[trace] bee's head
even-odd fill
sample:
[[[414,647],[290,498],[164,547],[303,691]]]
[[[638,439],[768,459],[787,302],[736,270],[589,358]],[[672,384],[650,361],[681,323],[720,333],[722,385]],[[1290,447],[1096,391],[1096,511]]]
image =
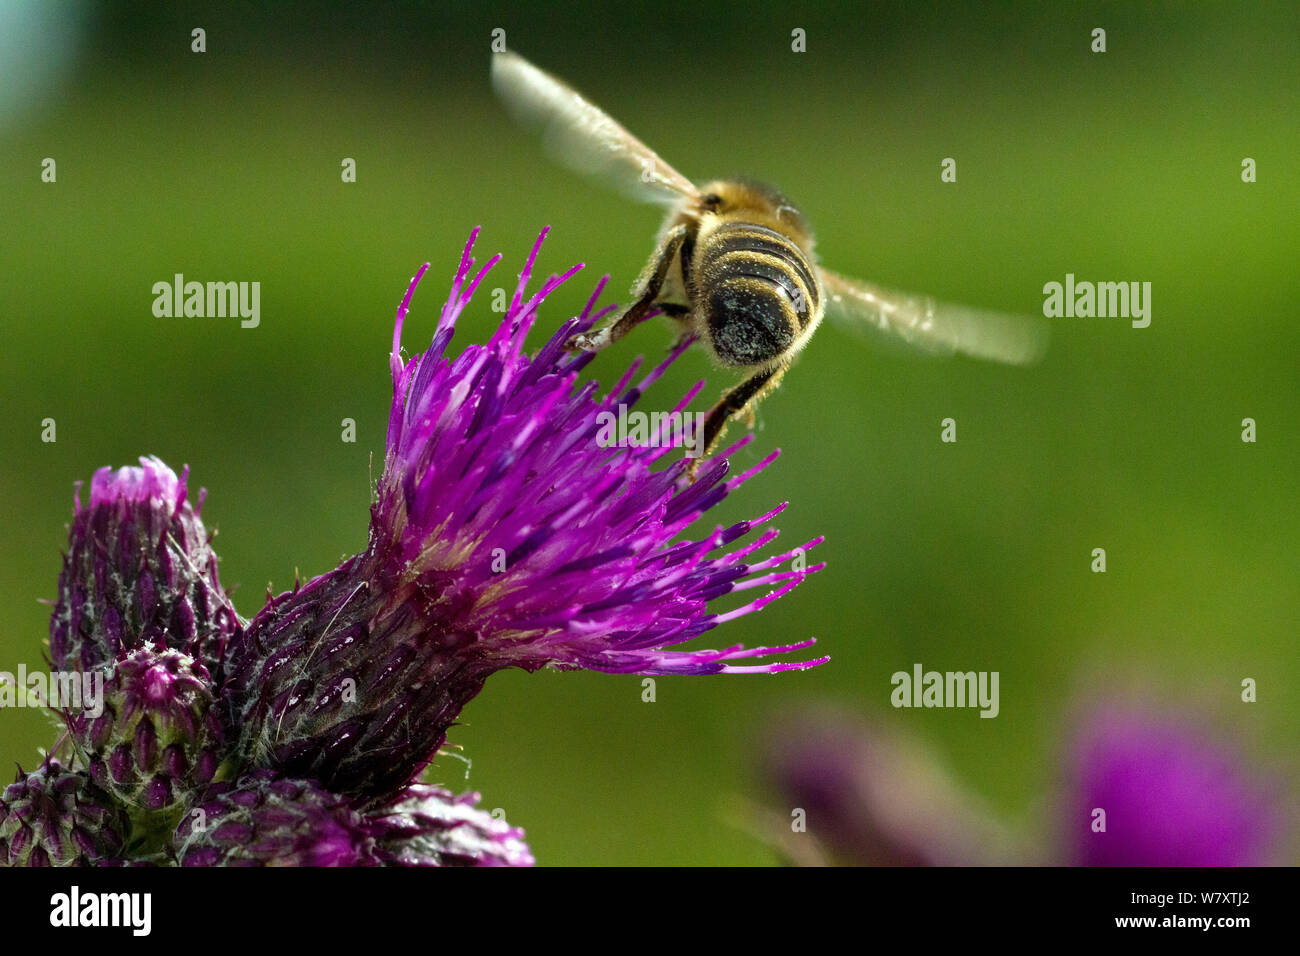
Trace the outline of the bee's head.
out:
[[[750,216],[759,221],[773,220],[782,224],[785,228],[808,234],[809,228],[801,213],[789,199],[773,187],[747,180],[717,180],[706,184],[701,189],[700,201],[701,211],[706,214]]]

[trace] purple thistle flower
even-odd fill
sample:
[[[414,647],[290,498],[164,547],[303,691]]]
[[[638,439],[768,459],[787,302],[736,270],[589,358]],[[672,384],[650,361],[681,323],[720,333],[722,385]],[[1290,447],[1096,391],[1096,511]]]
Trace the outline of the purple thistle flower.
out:
[[[636,365],[602,398],[595,383],[577,383],[592,354],[567,355],[564,344],[610,311],[592,314],[603,280],[580,317],[567,321],[531,359],[522,348],[544,298],[580,268],[550,278],[530,298],[524,295],[545,232],[531,251],[503,322],[486,345],[471,345],[453,359],[446,354],[457,320],[498,255],[475,274],[470,253],[477,230],[466,247],[429,349],[405,361],[399,356],[403,321],[426,264],[412,281],[396,317],[391,362],[394,391],[384,472],[372,510],[369,546],[340,567],[270,601],[232,646],[226,696],[233,724],[242,728],[241,751],[252,763],[320,781],[337,792],[383,798],[405,788],[437,753],[451,724],[492,673],[505,667],[584,669],[626,674],[770,673],[813,666],[825,660],[747,664],[749,658],[799,651],[814,641],[751,649],[673,650],[727,620],[760,610],[821,567],[803,567],[803,549],[764,558],[750,557],[777,537],[775,529],[757,532],[786,506],[693,540],[680,538],[693,522],[775,458],[775,452],[745,474],[730,478],[725,456],[706,461],[693,483],[682,460],[655,471],[654,464],[675,446],[603,447],[597,440],[601,415],[635,403],[689,343],[684,343],[634,385]],[[763,587],[773,590],[729,612],[709,611],[709,602],[731,592]],[[730,553],[720,550],[753,532],[756,538]],[[699,391],[701,382],[673,408],[680,413]]]
[[[1273,864],[1287,824],[1280,784],[1251,773],[1230,748],[1190,720],[1158,715],[1113,701],[1083,719],[1072,746],[1064,833],[1068,860],[1078,866],[1236,866]],[[1105,831],[1097,829],[1098,810],[1104,811]]]
[[[218,580],[216,557],[199,513],[204,493],[200,492],[198,508],[189,502],[186,487],[187,470],[180,478],[157,458],[140,458],[140,467],[100,468],[92,478],[90,504],[84,508],[78,495],[74,496],[76,510],[51,622],[50,659],[55,670],[85,671],[117,660],[142,647],[172,648],[185,653],[215,672],[230,638],[239,625],[238,616]]]

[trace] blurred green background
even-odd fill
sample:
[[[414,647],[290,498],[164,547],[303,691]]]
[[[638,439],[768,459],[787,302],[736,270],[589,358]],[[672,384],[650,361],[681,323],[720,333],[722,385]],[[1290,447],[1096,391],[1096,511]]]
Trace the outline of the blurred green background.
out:
[[[408,349],[426,344],[468,231],[481,224],[480,255],[506,254],[487,287],[511,286],[533,237],[550,224],[541,270],[588,264],[542,311],[547,327],[573,314],[605,272],[615,301],[643,266],[659,216],[546,161],[536,140],[512,126],[487,84],[490,33],[583,89],[690,177],[743,174],[780,184],[810,217],[826,264],[879,282],[997,309],[1039,311],[1044,283],[1065,278],[1151,281],[1154,320],[1142,331],[1122,319],[1056,319],[1048,357],[1030,371],[873,352],[828,326],[760,411],[758,439],[738,457],[743,469],[779,445],[781,460],[713,514],[728,522],[792,501],[779,523],[788,547],[825,532],[828,568],[772,607],[709,634],[707,646],[817,638],[831,665],[775,678],[659,678],[656,704],[642,703],[640,679],[583,673],[497,674],[450,735],[473,766],[443,756],[430,777],[477,791],[525,830],[540,862],[554,864],[764,864],[777,856],[734,819],[733,797],[760,798],[753,757],[784,708],[827,699],[883,714],[928,738],[968,783],[1017,825],[1044,836],[1066,713],[1081,692],[1120,690],[1202,710],[1237,740],[1248,763],[1285,769],[1297,741],[1297,466],[1300,204],[1300,17],[1297,4],[954,5],[596,4],[546,10],[495,4],[159,5],[121,2],[98,5],[4,4],[0,283],[5,424],[0,442],[0,670],[38,666],[75,482],[155,453],[206,489],[223,581],[246,617],[301,573],[323,572],[364,545],[371,471],[382,463],[392,315],[416,266],[433,262],[405,328]],[[993,721],[966,710],[889,710],[890,675],[917,662],[938,670],[999,670],[1002,713]],[[154,319],[151,286],[180,272],[193,279],[261,281],[261,328],[245,331],[232,319]],[[39,712],[4,713],[0,758],[31,767],[53,734]],[[609,382],[638,354],[660,355],[672,333],[654,322],[591,365],[592,375]],[[707,374],[706,400],[730,380],[693,352],[657,388],[659,409]],[[483,341],[499,318],[480,294],[455,341]],[[1239,703],[1242,678],[1258,680],[1259,703]],[[940,183],[942,158],[957,158],[958,183]],[[1090,30],[1106,28],[1108,53],[1090,53]],[[1092,548],[1107,549],[1108,573],[1090,573]],[[957,444],[939,442],[943,417],[957,419]],[[358,443],[340,442],[342,418],[357,419]],[[57,184],[40,182],[42,158],[57,159]],[[340,183],[342,158],[357,160],[358,182]],[[207,53],[189,52],[194,26],[207,30]],[[1241,182],[1242,157],[1258,161],[1258,182]],[[1258,422],[1258,443],[1239,440],[1244,417]],[[807,30],[807,53],[790,52],[793,28]],[[57,443],[40,441],[44,418],[57,420]]]

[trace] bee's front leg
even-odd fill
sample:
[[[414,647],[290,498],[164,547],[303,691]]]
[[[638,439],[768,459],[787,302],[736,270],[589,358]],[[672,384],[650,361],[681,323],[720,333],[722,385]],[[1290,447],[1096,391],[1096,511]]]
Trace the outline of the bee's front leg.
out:
[[[636,326],[653,307],[673,263],[690,231],[689,225],[681,224],[670,230],[661,242],[643,275],[637,300],[619,319],[595,332],[579,334],[570,338],[565,346],[572,351],[599,351],[619,340]]]

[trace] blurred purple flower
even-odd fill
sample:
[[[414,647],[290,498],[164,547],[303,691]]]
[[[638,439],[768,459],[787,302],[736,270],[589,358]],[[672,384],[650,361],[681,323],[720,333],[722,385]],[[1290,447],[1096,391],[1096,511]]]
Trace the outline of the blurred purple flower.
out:
[[[1291,807],[1283,779],[1252,772],[1241,758],[1186,716],[1174,719],[1112,699],[1077,717],[1049,841],[1039,851],[1026,835],[1007,831],[913,739],[836,710],[820,709],[783,719],[763,750],[763,775],[779,794],[779,802],[765,813],[760,833],[794,862],[902,865],[1038,864],[1048,862],[1079,866],[1233,866],[1278,864],[1286,853]],[[807,831],[791,832],[790,809],[805,811]]]
[[[1007,861],[1015,853],[1007,833],[978,798],[961,787],[930,751],[908,735],[875,721],[869,722],[836,708],[822,707],[788,715],[776,724],[761,754],[761,774],[778,795],[780,809],[771,811],[761,831],[792,862],[817,865],[833,862],[852,865],[895,866],[982,865]],[[792,828],[797,812],[802,811],[806,832]]]
[[[1285,825],[1281,785],[1253,773],[1238,754],[1188,719],[1157,715],[1139,708],[1113,703],[1090,712],[1081,722],[1071,746],[1065,825],[1067,859],[1076,866],[1225,866],[1266,865],[1276,861]],[[1094,830],[1097,810],[1104,811],[1105,831]]]

